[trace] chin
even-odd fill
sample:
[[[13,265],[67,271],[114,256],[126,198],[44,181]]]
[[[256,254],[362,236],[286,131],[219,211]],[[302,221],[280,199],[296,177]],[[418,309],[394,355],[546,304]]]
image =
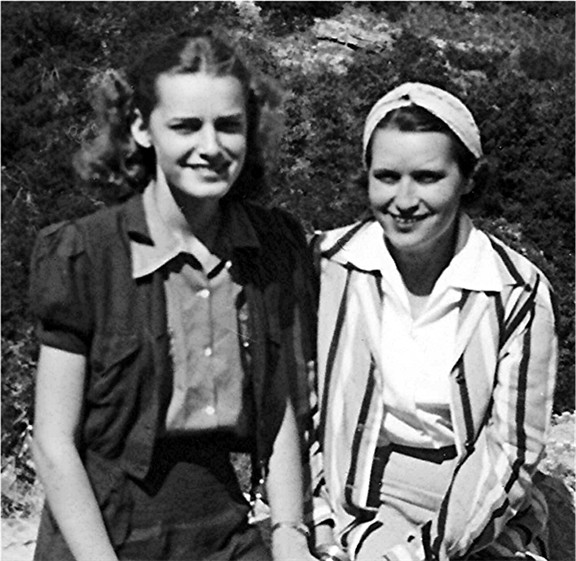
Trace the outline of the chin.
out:
[[[420,236],[415,236],[409,233],[400,234],[394,231],[384,229],[384,234],[389,245],[395,250],[400,252],[413,253],[426,252],[430,250],[429,240],[425,239]]]
[[[196,185],[192,188],[184,189],[180,191],[187,196],[197,199],[220,199],[228,193],[231,187],[231,185],[219,183],[208,183],[201,186]]]

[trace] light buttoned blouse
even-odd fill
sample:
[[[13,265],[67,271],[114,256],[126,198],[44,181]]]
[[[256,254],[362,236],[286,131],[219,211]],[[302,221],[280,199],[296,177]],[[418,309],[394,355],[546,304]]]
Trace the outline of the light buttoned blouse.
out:
[[[458,306],[464,289],[480,291],[500,290],[501,286],[492,248],[486,236],[472,228],[468,217],[463,217],[460,222],[455,255],[436,283],[423,311],[416,319],[412,318],[407,290],[385,242],[382,227],[375,221],[359,234],[355,246],[360,250],[350,253],[350,261],[361,269],[380,271],[383,295],[382,318],[378,333],[380,357],[383,373],[383,395],[386,413],[383,422],[383,428],[390,440],[399,444],[427,448],[437,448],[454,444],[454,435],[450,413],[450,391],[449,376],[453,365],[459,312]]]
[[[173,387],[166,418],[166,430],[170,433],[195,433],[210,430],[230,430],[241,436],[249,435],[251,406],[248,397],[248,384],[242,368],[238,338],[236,304],[242,287],[232,280],[230,273],[231,262],[214,254],[196,237],[184,239],[168,228],[157,208],[152,189],[146,189],[142,195],[147,224],[155,245],[147,245],[132,241],[133,277],[138,279],[159,269],[163,270],[173,373]]]

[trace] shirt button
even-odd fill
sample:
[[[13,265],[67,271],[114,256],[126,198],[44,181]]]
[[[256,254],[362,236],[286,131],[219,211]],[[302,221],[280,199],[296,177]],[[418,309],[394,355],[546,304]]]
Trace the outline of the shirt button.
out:
[[[215,414],[216,411],[214,407],[212,406],[206,406],[204,410],[206,414],[211,416]]]
[[[204,350],[204,354],[207,358],[208,357],[212,356],[213,352],[213,351],[211,347],[206,347]]]
[[[198,294],[199,297],[205,299],[209,297],[210,296],[210,292],[209,289],[206,288],[199,291]]]

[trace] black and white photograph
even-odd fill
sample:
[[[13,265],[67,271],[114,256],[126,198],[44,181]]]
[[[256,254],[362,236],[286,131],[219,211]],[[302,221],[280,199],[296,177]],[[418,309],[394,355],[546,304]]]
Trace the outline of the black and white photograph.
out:
[[[15,561],[574,561],[576,554],[575,305],[575,2],[558,1],[1,1],[2,74],[2,445],[2,560]]]

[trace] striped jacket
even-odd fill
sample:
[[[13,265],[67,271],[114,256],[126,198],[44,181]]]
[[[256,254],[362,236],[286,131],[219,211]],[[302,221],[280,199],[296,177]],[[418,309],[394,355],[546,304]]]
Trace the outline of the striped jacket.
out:
[[[422,528],[422,543],[427,559],[464,559],[483,549],[500,558],[522,550],[544,553],[536,538],[542,531],[547,517],[544,498],[532,482],[542,455],[551,412],[557,360],[557,348],[551,290],[546,278],[532,263],[497,240],[489,237],[502,290],[486,292],[462,290],[455,354],[451,376],[451,413],[458,454],[457,465],[436,517]],[[373,334],[385,302],[378,271],[359,268],[349,259],[356,238],[367,225],[366,221],[323,234],[319,242],[322,281],[319,312],[317,402],[312,404],[317,422],[311,450],[312,480],[315,524],[332,517],[338,537],[352,554],[355,545],[347,542],[349,529],[375,515],[379,505],[379,488],[385,465],[385,438],[381,430],[384,413],[381,377]]]

